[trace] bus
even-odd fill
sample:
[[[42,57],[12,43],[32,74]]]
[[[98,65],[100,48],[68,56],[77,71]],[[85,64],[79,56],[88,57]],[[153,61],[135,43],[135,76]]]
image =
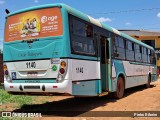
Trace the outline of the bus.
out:
[[[156,81],[157,76],[156,67],[156,55],[153,48],[111,27],[106,25],[87,15],[75,9],[64,4],[50,4],[48,5],[43,5],[29,8],[7,14],[6,21],[4,39],[4,51],[3,58],[4,62],[3,66],[4,70],[4,87],[7,92],[14,94],[43,94],[66,93],[75,96],[103,96],[112,93],[115,98],[122,98],[124,95],[124,90],[135,86],[142,85],[149,87],[151,82]]]

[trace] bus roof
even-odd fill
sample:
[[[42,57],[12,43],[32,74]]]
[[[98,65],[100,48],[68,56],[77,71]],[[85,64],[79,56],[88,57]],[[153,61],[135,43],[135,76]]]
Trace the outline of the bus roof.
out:
[[[21,10],[14,12],[11,13],[7,15],[7,17],[17,14],[32,10],[47,8],[53,7],[57,7],[61,8],[62,7],[66,8],[67,11],[71,14],[84,20],[100,27],[105,29],[118,35],[130,40],[131,41],[132,41],[146,47],[152,49],[153,51],[153,47],[152,47],[141,42],[134,38],[133,38],[126,34],[117,30],[116,29],[109,26],[103,23],[102,23],[88,15],[85,14],[67,5],[62,3],[59,3],[55,4],[49,4],[37,6],[32,7]]]

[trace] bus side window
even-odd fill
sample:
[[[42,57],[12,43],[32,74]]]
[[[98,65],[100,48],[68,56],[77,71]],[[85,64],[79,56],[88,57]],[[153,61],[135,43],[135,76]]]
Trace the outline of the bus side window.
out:
[[[142,47],[142,61],[145,63],[147,63],[147,51],[146,47]]]
[[[76,51],[83,52],[82,45],[82,43],[78,42],[72,42],[73,44],[73,49]]]
[[[148,58],[148,63],[151,63],[151,53],[149,48],[148,50],[148,56],[147,54]]]
[[[93,37],[93,30],[92,26],[86,24],[85,27],[86,33],[86,37]]]
[[[130,61],[134,61],[134,48],[133,50],[134,43],[130,42],[132,41],[126,40],[126,60]]]
[[[73,34],[76,35],[82,36],[85,37],[85,23],[82,22],[78,20],[74,19],[72,19],[73,24],[72,22],[72,24]]]
[[[135,61],[140,62],[142,62],[142,53],[141,55],[142,51],[142,47],[140,45],[136,44],[135,45]]]
[[[72,53],[74,54],[78,54],[90,56],[95,56],[96,54],[95,46],[95,42],[93,38],[93,27],[86,22],[78,18],[72,17],[71,15],[70,20],[71,18],[70,22],[71,21],[70,25],[71,35],[71,45]]]
[[[118,47],[119,45],[118,38],[119,37],[115,36],[115,46]]]
[[[125,59],[125,40],[121,37],[116,37],[117,41],[118,39],[118,44],[117,51],[119,55],[118,56],[119,59]]]
[[[121,59],[125,59],[125,40],[122,38],[118,36],[115,36],[113,40],[113,48],[114,46],[113,50],[114,48],[113,52],[114,50],[113,54],[115,58]]]
[[[117,52],[118,43],[118,39],[117,41],[116,36],[113,37],[113,43],[112,41],[113,45],[112,44],[113,48],[113,52],[112,57],[118,57],[119,56]]]

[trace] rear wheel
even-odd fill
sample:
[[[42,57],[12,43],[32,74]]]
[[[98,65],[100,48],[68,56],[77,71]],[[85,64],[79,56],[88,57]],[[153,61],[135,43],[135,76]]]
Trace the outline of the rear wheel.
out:
[[[114,98],[118,98],[119,99],[123,97],[124,93],[124,81],[122,77],[118,77],[117,85],[117,89],[116,92],[113,93]]]
[[[151,76],[149,74],[148,79],[148,81],[145,85],[146,88],[149,88],[150,86],[151,80]]]

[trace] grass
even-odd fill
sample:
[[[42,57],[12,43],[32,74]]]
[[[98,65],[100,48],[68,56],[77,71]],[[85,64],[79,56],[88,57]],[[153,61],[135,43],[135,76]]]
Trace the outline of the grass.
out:
[[[6,92],[4,89],[0,88],[0,111],[5,111],[9,111],[13,109],[17,109],[22,108],[20,107],[26,104],[41,104],[49,101],[46,100],[52,96],[42,96],[44,97],[38,96],[34,96],[18,95],[12,95]],[[12,118],[14,120],[32,120],[32,118],[19,118],[15,117],[17,118]],[[2,118],[0,116],[0,120],[11,120],[11,118]],[[41,98],[39,101],[38,98]],[[9,108],[9,110],[7,109],[8,108]],[[2,104],[2,108],[1,106]],[[7,108],[6,107],[7,106]]]
[[[2,83],[0,83],[0,89],[4,88],[3,87]]]
[[[1,120],[10,120],[12,119],[8,117],[4,118],[5,117],[1,118],[0,119]]]
[[[34,96],[18,95],[12,95],[8,93],[3,89],[0,88],[0,106],[5,104],[8,105],[8,104],[12,106],[8,106],[10,107],[15,109],[15,108],[17,109],[26,104],[40,104],[48,102],[48,99],[53,96]],[[0,111],[6,111],[6,108],[0,107]],[[39,101],[38,98],[41,98]]]
[[[9,108],[13,108],[17,109],[21,107],[22,105],[27,104],[32,104],[34,100],[36,97],[34,96],[16,95],[12,95],[8,93],[4,90],[0,88],[0,106],[3,105],[4,104],[8,105],[8,103],[12,106],[9,106]],[[6,117],[0,117],[0,120],[32,120],[32,118],[24,118],[14,117],[16,118],[12,117],[14,118]],[[2,108],[0,107],[0,111],[8,111],[7,109],[2,107]]]
[[[0,118],[0,120],[32,120],[32,118],[22,118],[14,117],[16,118],[12,117],[13,118],[7,117],[2,117],[4,118]]]
[[[0,90],[0,104],[3,104],[1,105],[8,103],[14,103],[18,106],[16,107],[20,107],[25,104],[32,104],[33,100],[37,97],[33,96],[29,96],[21,95],[12,95],[6,92],[5,90],[1,89]]]

